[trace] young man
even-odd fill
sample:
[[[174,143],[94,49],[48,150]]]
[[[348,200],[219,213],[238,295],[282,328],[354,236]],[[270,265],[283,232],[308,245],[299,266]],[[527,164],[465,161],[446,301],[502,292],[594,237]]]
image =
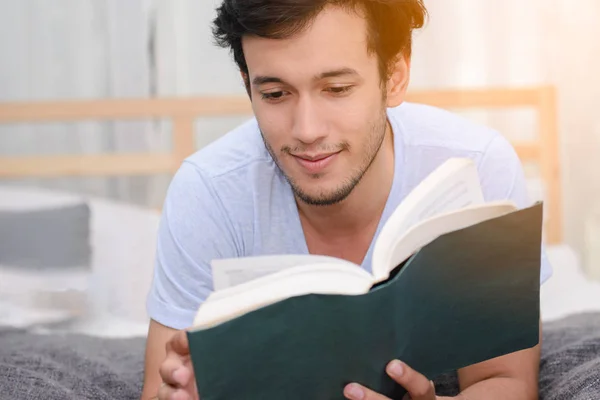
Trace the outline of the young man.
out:
[[[423,25],[426,12],[421,0],[259,0],[247,1],[225,0],[218,10],[214,32],[220,44],[230,48],[246,85],[256,119],[241,126],[187,159],[174,177],[167,196],[159,236],[155,278],[147,301],[151,322],[148,335],[143,398],[178,399],[198,399],[183,331],[191,325],[195,312],[213,288],[209,262],[215,258],[284,253],[313,253],[343,258],[369,268],[373,242],[386,219],[409,191],[449,157],[469,157],[476,161],[486,200],[511,198],[520,206],[528,205],[521,165],[507,141],[498,133],[470,123],[445,111],[420,105],[403,104],[410,73],[411,31]],[[459,378],[463,399],[537,399],[539,346],[459,370]],[[408,390],[414,400],[436,399],[434,387],[425,377],[398,361],[391,361],[387,372]],[[384,398],[357,383],[346,386],[343,395],[351,399],[379,399]],[[545,261],[542,267],[542,282],[551,274]]]

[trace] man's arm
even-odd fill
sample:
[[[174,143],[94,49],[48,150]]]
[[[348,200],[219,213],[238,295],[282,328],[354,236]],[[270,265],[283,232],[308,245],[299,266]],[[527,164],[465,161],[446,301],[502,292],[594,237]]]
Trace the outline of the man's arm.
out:
[[[541,341],[541,323],[540,326],[540,343],[533,348],[513,353],[464,368],[458,371],[461,393],[453,399],[460,400],[477,400],[481,399],[492,400],[508,399],[515,400],[533,400],[538,398],[538,377]],[[450,397],[438,397],[435,393],[435,388],[432,381],[399,360],[392,360],[386,367],[387,374],[405,389],[409,393],[402,399],[421,400],[450,400]],[[373,391],[357,383],[350,383],[344,387],[343,393],[346,398],[352,400],[390,400],[389,398]]]
[[[530,349],[517,352],[470,366],[458,371],[461,394],[460,398],[465,400],[488,399],[492,400],[497,399],[532,400],[538,398],[538,390],[540,351],[542,336],[542,330],[540,321],[540,341],[538,345]]]
[[[191,326],[199,306],[212,291],[212,275],[210,265],[211,260],[220,258],[235,257],[238,253],[233,232],[226,212],[221,209],[221,202],[212,186],[213,182],[197,167],[185,162],[172,179],[164,204],[158,234],[153,281],[147,297],[147,310],[151,320],[148,332],[145,356],[144,388],[142,398],[144,400],[155,397],[163,382],[170,384],[168,375],[161,378],[161,369],[169,366],[167,345],[176,334]],[[162,387],[163,392],[168,388]]]
[[[160,386],[162,382],[159,372],[159,368],[166,357],[166,344],[178,331],[178,330],[167,327],[151,319],[149,327],[146,345],[145,356],[143,391],[141,396],[141,400],[148,400],[156,397]]]

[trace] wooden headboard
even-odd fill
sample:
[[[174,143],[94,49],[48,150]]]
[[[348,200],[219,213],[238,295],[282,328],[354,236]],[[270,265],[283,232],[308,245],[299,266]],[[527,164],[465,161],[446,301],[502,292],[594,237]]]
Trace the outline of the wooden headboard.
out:
[[[133,99],[86,101],[60,101],[29,103],[0,103],[0,124],[14,123],[70,122],[86,120],[122,120],[148,118],[159,118],[172,120],[172,151],[163,153],[83,155],[8,157],[0,157],[0,179],[12,179],[30,177],[101,176],[124,176],[172,173],[179,167],[182,160],[196,150],[194,139],[194,122],[201,117],[251,115],[250,103],[246,97],[216,97]],[[540,168],[546,191],[547,203],[545,233],[549,245],[562,242],[562,216],[561,185],[556,108],[556,95],[553,87],[545,87],[425,91],[411,91],[408,95],[408,101],[452,109],[473,109],[530,108],[536,112],[538,127],[537,137],[533,141],[512,143],[522,162],[535,162]]]

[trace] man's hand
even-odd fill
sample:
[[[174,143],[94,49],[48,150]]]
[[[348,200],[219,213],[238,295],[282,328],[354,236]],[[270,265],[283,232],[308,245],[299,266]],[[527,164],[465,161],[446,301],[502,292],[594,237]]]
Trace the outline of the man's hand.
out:
[[[441,400],[441,397],[436,397],[433,382],[428,379],[405,364],[397,360],[393,360],[387,365],[386,370],[387,374],[399,384],[405,388],[408,392],[404,399],[419,400]],[[350,383],[344,389],[344,396],[351,400],[384,400],[389,398],[375,392],[356,383]]]
[[[185,331],[180,331],[173,336],[166,344],[166,359],[161,365],[159,370],[163,383],[158,392],[158,400],[199,400],[193,370],[189,353],[189,345]]]

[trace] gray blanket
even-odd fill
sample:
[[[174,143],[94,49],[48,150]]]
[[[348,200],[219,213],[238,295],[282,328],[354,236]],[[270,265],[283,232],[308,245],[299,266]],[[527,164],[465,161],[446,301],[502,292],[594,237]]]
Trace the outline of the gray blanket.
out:
[[[143,373],[144,339],[104,339],[75,335],[38,335],[15,329],[1,329],[0,334],[0,399],[13,400],[93,399],[98,400],[139,399]],[[600,314],[589,314],[571,317],[545,325],[540,378],[540,398],[546,400],[591,400],[600,399]],[[455,374],[436,378],[438,395],[456,395],[457,385]]]

